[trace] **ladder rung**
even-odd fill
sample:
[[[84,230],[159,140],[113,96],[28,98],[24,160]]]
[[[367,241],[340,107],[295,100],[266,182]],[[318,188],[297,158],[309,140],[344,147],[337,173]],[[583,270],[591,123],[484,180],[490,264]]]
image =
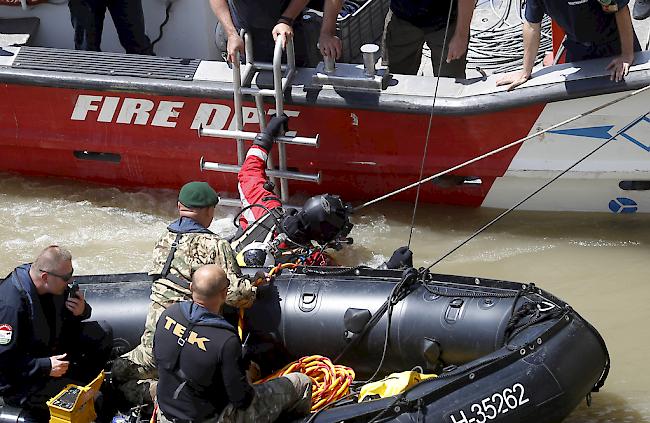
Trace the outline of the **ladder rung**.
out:
[[[253,132],[228,130],[214,129],[210,129],[199,127],[199,136],[205,136],[249,140],[253,140],[257,134]],[[300,137],[280,136],[274,139],[278,142],[287,144],[317,147],[319,146],[319,134],[314,137]]]
[[[311,182],[320,183],[321,179],[320,171],[316,174],[311,174],[299,172],[277,170],[275,169],[270,169],[265,171],[269,177],[276,177],[286,179],[297,180]],[[201,162],[201,170],[207,170],[224,172],[229,173],[238,173],[242,166],[225,164],[213,162],[205,162],[202,157]]]
[[[260,70],[271,71],[273,70],[273,64],[270,62],[254,62],[252,64],[256,70]],[[287,65],[282,63],[281,68],[283,72],[287,70]]]
[[[276,91],[271,89],[263,89],[251,87],[242,87],[241,89],[241,93],[245,95],[253,95],[259,94],[263,96],[272,97],[276,96]]]

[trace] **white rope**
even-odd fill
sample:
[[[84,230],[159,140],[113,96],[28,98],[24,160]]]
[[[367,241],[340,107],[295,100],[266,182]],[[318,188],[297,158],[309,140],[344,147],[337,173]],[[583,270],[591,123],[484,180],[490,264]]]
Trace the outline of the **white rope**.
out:
[[[429,270],[436,265],[459,249],[495,223],[517,208],[522,204],[550,185],[578,165],[601,149],[606,145],[617,137],[633,127],[646,117],[650,112],[649,111],[630,122],[600,145],[582,157],[550,180],[522,199],[517,203],[496,217],[476,231],[470,236],[443,255],[426,268]]]
[[[528,140],[584,117],[617,103],[642,93],[650,89],[650,85],[642,88],[605,103],[580,114],[527,136],[479,156],[423,179],[404,187],[384,195],[354,208],[354,212],[415,187],[439,177],[486,158],[520,144]]]

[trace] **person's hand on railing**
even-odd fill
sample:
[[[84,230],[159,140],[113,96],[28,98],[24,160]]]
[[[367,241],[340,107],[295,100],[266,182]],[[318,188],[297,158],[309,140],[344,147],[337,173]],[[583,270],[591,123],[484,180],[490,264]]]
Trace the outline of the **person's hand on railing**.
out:
[[[274,41],[278,41],[277,40],[279,36],[283,36],[282,45],[283,49],[286,48],[286,45],[288,38],[293,37],[294,34],[292,26],[284,22],[278,22],[272,30],[272,33]]]
[[[621,55],[614,57],[609,64],[606,69],[610,71],[610,80],[614,81],[619,82],[624,79],[624,77],[628,75],[630,66],[634,63],[634,55],[630,54],[626,55],[622,54]]]
[[[236,34],[232,34],[228,36],[227,43],[227,58],[228,62],[233,63],[237,60],[237,53],[239,51],[240,57],[244,55],[245,51],[244,42],[240,35]]]
[[[524,70],[521,70],[513,72],[504,75],[498,78],[496,82],[496,86],[508,85],[508,91],[511,91],[517,87],[523,84],[531,78],[531,73]]]

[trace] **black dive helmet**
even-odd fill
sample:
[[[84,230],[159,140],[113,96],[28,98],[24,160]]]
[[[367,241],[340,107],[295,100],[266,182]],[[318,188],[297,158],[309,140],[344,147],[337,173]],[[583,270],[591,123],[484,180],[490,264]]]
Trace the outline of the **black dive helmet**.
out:
[[[351,206],[343,203],[338,195],[322,194],[323,195],[313,196],[305,202],[301,211],[296,213],[290,213],[283,219],[282,226],[288,238],[297,243],[304,244],[311,240],[315,241],[322,245],[326,244],[339,238],[346,237],[350,232],[353,225],[349,220],[349,216],[351,212]]]

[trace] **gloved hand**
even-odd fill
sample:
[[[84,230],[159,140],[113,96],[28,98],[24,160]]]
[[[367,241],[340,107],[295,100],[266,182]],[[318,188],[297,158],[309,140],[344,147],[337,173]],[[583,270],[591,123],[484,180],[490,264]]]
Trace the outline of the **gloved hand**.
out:
[[[253,282],[255,286],[265,286],[270,284],[272,280],[272,276],[267,275],[264,271],[257,271],[253,277]]]
[[[388,269],[396,269],[408,267],[413,267],[413,253],[407,246],[403,246],[396,249],[389,260],[386,264]]]
[[[283,115],[281,116],[274,116],[268,124],[262,133],[256,135],[253,144],[263,148],[267,153],[271,151],[274,139],[282,133],[288,131],[288,116]]]

